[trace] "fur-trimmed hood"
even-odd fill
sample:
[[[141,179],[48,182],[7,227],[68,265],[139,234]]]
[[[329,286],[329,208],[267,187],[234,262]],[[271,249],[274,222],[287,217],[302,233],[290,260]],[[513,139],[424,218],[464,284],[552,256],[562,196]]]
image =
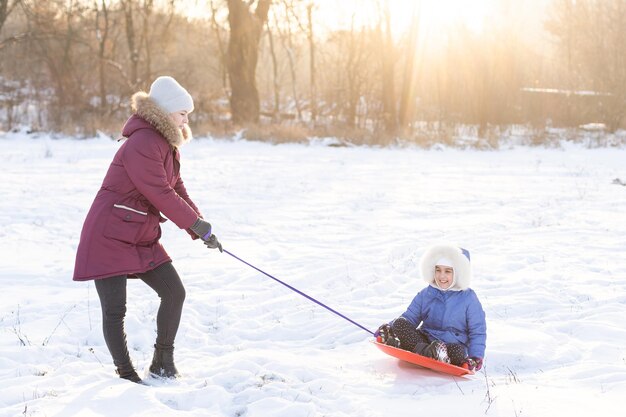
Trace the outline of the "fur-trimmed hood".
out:
[[[131,99],[131,108],[134,114],[140,117],[146,121],[152,126],[167,140],[169,144],[175,148],[179,147],[192,139],[192,132],[186,124],[182,131],[178,128],[169,116],[147,93],[141,91],[134,94]]]
[[[436,245],[429,248],[423,255],[421,259],[421,270],[422,278],[431,286],[438,288],[435,282],[434,274],[437,261],[445,257],[450,260],[454,269],[454,284],[448,289],[452,291],[462,291],[469,288],[471,279],[471,274],[470,256],[467,250],[451,245]]]

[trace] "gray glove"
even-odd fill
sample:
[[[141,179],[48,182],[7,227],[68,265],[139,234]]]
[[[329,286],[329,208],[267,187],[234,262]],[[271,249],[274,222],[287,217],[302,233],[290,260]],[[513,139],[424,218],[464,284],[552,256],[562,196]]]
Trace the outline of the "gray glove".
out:
[[[193,232],[199,236],[203,241],[205,241],[210,238],[212,228],[210,223],[200,218],[198,218],[194,224],[190,228]]]
[[[208,248],[213,249],[218,249],[223,253],[222,244],[218,241],[216,236],[211,233],[212,228],[210,224],[204,220],[199,217],[194,224],[189,228],[200,237]]]
[[[220,252],[223,252],[222,244],[218,241],[216,236],[212,234],[209,238],[205,240],[203,238],[204,243],[208,248],[213,249],[219,249]]]

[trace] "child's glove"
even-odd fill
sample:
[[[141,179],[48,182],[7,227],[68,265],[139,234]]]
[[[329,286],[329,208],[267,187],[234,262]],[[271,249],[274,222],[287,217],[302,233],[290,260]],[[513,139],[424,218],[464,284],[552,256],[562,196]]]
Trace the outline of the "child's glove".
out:
[[[378,328],[374,335],[379,343],[382,343],[390,346],[400,348],[400,341],[393,331],[391,327],[387,322]]]
[[[378,339],[381,335],[385,326],[390,326],[387,323],[380,326],[379,327],[375,332],[374,335],[374,337]],[[380,341],[379,339],[378,341]]]
[[[483,360],[482,358],[474,357],[467,357],[465,361],[461,366],[462,367],[471,371],[478,371],[482,368],[483,364]]]

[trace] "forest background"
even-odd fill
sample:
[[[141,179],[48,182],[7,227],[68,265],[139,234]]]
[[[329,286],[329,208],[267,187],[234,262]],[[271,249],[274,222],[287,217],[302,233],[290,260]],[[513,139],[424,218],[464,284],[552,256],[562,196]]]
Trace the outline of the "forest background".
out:
[[[321,0],[0,0],[0,129],[57,132],[87,137],[99,131],[115,137],[129,113],[129,97],[134,91],[147,90],[154,77],[165,74],[175,76],[193,95],[196,107],[191,122],[195,135],[226,136],[240,135],[254,140],[305,141],[313,137],[331,137],[355,144],[385,145],[401,141],[426,146],[436,143],[457,144],[470,137],[471,146],[496,148],[502,140],[518,134],[529,144],[545,144],[555,140],[593,137],[597,146],[625,144],[626,52],[626,0],[355,0],[335,1]]]

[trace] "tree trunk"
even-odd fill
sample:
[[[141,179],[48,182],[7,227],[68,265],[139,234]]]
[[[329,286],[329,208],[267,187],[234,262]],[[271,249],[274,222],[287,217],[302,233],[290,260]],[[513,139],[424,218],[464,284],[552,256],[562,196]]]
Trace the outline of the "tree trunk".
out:
[[[126,27],[126,33],[127,41],[130,57],[130,82],[135,88],[139,84],[138,75],[139,51],[137,45],[133,16],[134,13],[132,0],[124,0],[122,4],[124,12]]]
[[[307,7],[308,31],[309,50],[310,58],[310,99],[311,121],[315,123],[317,116],[317,93],[315,71],[315,45],[313,29],[312,12],[313,4],[309,4]]]
[[[365,66],[366,54],[364,45],[366,40],[365,37],[366,28],[360,28],[357,33],[355,26],[355,15],[353,15],[351,25],[350,32],[347,39],[348,47],[345,70],[347,80],[346,117],[346,124],[350,127],[362,127],[362,124],[366,121],[365,118],[360,118],[358,113],[360,100],[363,95],[363,85],[365,81],[363,70]]]
[[[391,30],[389,3],[386,1],[384,13],[384,28],[381,32],[381,40],[383,45],[382,58],[382,88],[383,118],[386,132],[390,134],[395,134],[397,129],[397,122],[396,99],[394,79],[395,71],[395,54],[393,40]]]
[[[8,12],[8,0],[0,0],[0,31],[8,15],[7,10]]]
[[[143,43],[145,50],[145,65],[143,81],[148,82],[153,78],[152,69],[152,46],[150,29],[153,27],[150,21],[154,6],[154,0],[145,0],[142,9],[143,24],[142,31]]]
[[[17,5],[17,0],[14,0],[10,5],[10,0],[0,0],[0,30],[1,30],[7,18],[11,12],[13,8]]]
[[[99,75],[100,112],[104,113],[106,108],[107,101],[105,59],[106,44],[107,42],[109,31],[109,16],[106,0],[101,0],[101,9],[99,9],[97,3],[95,3],[96,9],[96,34],[99,46],[98,53],[99,63],[98,61]]]
[[[409,35],[405,65],[404,70],[402,91],[400,99],[399,124],[400,127],[406,134],[409,129],[409,125],[413,118],[415,94],[417,79],[415,65],[419,20],[419,10],[421,6],[421,2],[415,2],[413,10]]]
[[[270,51],[272,59],[273,79],[274,101],[274,107],[273,116],[274,120],[279,120],[280,114],[280,86],[278,74],[278,64],[274,46],[273,37],[268,21],[267,25],[268,37],[270,47]]]
[[[228,0],[230,35],[227,57],[227,64],[232,92],[230,99],[232,121],[237,124],[254,123],[258,122],[260,105],[255,76],[258,57],[258,48],[264,23],[267,19],[271,0],[258,0],[255,12],[251,13],[249,4],[241,0]]]
[[[212,13],[211,16],[211,21],[213,29],[214,30],[220,55],[220,76],[222,83],[222,87],[226,97],[228,94],[228,80],[227,71],[225,70],[227,58],[226,59],[227,54],[225,50],[221,34],[221,28],[216,19],[217,9],[214,5],[212,0],[211,0],[210,5]]]
[[[294,50],[295,50],[293,43],[290,16],[290,6],[286,2],[284,3],[285,9],[286,32],[284,34],[279,27],[280,38],[284,48],[287,53],[291,78],[292,96],[296,109],[298,121],[302,120],[302,115],[301,108],[298,96],[297,85],[297,79],[296,62]]]

